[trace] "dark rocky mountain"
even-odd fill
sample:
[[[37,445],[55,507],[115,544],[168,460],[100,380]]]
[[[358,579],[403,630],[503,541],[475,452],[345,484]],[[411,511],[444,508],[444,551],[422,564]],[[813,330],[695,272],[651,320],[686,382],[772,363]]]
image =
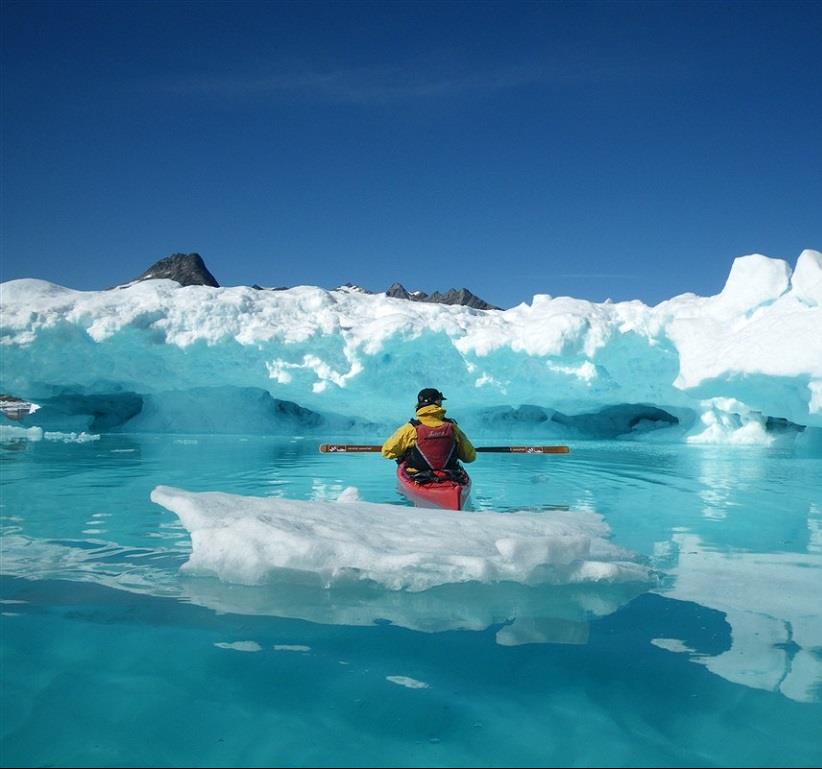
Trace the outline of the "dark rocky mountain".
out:
[[[200,255],[196,253],[187,254],[175,253],[156,262],[131,283],[152,279],[172,279],[182,286],[201,285],[216,287],[220,285],[209,271]],[[444,293],[437,291],[430,295],[422,291],[408,292],[400,283],[396,282],[384,293],[388,296],[414,301],[452,305],[460,305],[483,310],[502,309],[484,301],[465,288],[459,289],[451,289]],[[375,293],[354,284],[347,283],[336,289],[368,294]],[[255,283],[252,288],[259,290],[286,290],[287,287],[264,288]]]
[[[390,297],[411,300],[411,295],[400,283],[396,282],[389,287],[385,294]]]
[[[502,309],[484,301],[465,288],[459,289],[450,289],[444,293],[437,291],[430,295],[420,291],[414,292],[409,292],[399,283],[395,283],[385,292],[387,296],[415,301],[453,305],[460,305],[485,310],[492,310]]]
[[[207,268],[200,255],[196,253],[186,254],[176,253],[158,261],[131,282],[137,282],[152,279],[170,279],[178,282],[181,286],[200,285],[215,287],[220,285]]]

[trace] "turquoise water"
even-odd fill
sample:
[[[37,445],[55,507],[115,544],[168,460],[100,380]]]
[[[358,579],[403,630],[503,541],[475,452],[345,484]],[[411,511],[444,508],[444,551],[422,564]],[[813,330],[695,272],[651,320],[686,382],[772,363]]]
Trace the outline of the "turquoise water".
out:
[[[148,501],[155,485],[304,499],[333,499],[350,485],[367,501],[406,504],[393,485],[393,466],[373,455],[319,455],[317,441],[252,437],[106,436],[94,443],[19,442],[2,444],[2,673],[0,757],[3,766],[292,765],[819,766],[822,757],[822,461],[783,450],[579,442],[566,457],[483,455],[472,468],[474,509],[593,510],[604,515],[616,543],[632,550],[657,571],[655,585],[556,587],[454,585],[415,594],[391,593],[369,584],[326,590],[285,581],[249,588],[178,574],[190,551],[189,537],[172,513]]]

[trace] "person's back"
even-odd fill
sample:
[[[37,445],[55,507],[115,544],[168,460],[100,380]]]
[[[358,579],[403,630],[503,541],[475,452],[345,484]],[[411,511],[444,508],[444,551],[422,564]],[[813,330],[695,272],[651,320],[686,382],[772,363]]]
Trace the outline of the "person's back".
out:
[[[382,446],[383,457],[401,462],[409,474],[424,472],[452,472],[460,470],[459,460],[468,463],[475,461],[476,455],[474,447],[456,423],[446,417],[442,402],[445,398],[441,392],[433,388],[424,388],[418,395],[415,418],[399,428]]]

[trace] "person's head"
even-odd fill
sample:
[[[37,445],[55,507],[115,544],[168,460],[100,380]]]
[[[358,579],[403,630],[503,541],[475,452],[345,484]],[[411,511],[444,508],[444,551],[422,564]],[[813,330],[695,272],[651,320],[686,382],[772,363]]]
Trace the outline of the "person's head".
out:
[[[434,388],[424,388],[418,393],[417,400],[417,409],[434,404],[441,405],[442,401],[446,399],[444,395],[438,390]]]

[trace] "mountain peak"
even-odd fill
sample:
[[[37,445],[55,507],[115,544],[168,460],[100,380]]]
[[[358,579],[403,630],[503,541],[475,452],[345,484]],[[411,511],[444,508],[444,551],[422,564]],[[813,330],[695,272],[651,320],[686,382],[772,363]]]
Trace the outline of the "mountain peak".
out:
[[[457,289],[453,288],[444,293],[437,291],[430,295],[422,291],[408,292],[402,284],[396,282],[385,292],[387,296],[421,302],[467,306],[475,309],[490,310],[502,309],[482,300],[466,288]]]
[[[197,253],[184,254],[180,253],[175,253],[156,262],[132,282],[137,282],[152,279],[170,279],[178,282],[181,286],[200,285],[219,287],[219,284],[206,266],[201,256]]]

